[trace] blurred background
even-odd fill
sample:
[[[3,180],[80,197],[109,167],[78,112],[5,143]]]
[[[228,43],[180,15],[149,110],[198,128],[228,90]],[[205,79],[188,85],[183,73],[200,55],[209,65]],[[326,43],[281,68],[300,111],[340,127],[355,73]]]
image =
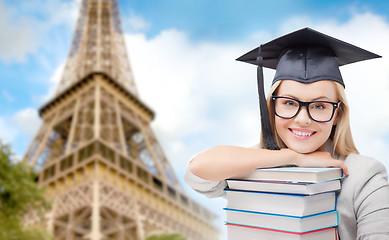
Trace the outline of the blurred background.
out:
[[[208,199],[194,192],[182,181],[187,163],[193,155],[215,145],[252,146],[258,142],[260,130],[255,67],[235,61],[237,57],[265,42],[292,31],[305,27],[309,27],[383,56],[382,58],[341,67],[351,111],[351,125],[355,142],[361,154],[372,156],[378,159],[389,169],[389,112],[387,104],[389,100],[389,1],[336,1],[282,0],[278,1],[192,0],[119,0],[121,19],[131,66],[141,99],[157,112],[152,126],[167,156],[188,194],[220,216],[216,223],[224,235],[224,215],[222,209],[226,203],[224,199]],[[17,156],[22,158],[41,123],[37,110],[53,97],[70,48],[81,0],[32,0],[26,1],[0,0],[0,138],[6,143],[10,143]],[[273,70],[265,70],[265,79],[268,89],[274,74]]]

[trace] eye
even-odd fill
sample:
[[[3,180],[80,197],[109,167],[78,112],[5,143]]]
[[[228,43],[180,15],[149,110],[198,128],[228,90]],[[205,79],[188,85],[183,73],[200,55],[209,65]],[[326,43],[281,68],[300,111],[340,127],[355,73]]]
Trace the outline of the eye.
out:
[[[322,102],[315,102],[313,103],[312,103],[310,108],[314,110],[323,110],[327,109],[328,105],[328,103]]]
[[[284,99],[282,102],[282,104],[288,107],[294,107],[298,106],[298,103],[295,101],[287,99]]]

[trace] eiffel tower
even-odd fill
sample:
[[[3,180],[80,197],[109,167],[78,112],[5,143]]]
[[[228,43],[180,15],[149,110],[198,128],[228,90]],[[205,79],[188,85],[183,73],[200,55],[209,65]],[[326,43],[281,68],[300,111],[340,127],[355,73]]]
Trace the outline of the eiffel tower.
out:
[[[170,233],[178,233],[189,239],[218,239],[218,233],[212,222],[216,216],[186,195],[158,142],[150,126],[155,114],[139,97],[127,55],[122,31],[117,0],[82,0],[78,20],[69,55],[55,96],[38,110],[44,122],[26,152],[25,159],[35,167],[39,173],[38,183],[46,188],[48,197],[53,200],[53,207],[47,217],[45,224],[58,240],[71,240],[75,239],[92,240],[142,240],[151,234]]]

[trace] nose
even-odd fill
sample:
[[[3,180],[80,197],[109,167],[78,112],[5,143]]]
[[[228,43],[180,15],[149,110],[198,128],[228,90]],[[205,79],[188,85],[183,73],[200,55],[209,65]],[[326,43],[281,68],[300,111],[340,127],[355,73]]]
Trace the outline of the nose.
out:
[[[301,108],[297,115],[294,119],[294,120],[302,125],[307,125],[311,124],[312,120],[309,116],[308,113],[307,108],[305,107],[301,107]]]

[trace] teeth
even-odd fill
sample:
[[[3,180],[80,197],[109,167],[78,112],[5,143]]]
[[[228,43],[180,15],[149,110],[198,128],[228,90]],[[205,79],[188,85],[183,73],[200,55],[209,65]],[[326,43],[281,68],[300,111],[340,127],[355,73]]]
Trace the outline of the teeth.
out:
[[[313,133],[305,132],[301,132],[293,130],[293,133],[300,136],[311,136],[312,134]]]

